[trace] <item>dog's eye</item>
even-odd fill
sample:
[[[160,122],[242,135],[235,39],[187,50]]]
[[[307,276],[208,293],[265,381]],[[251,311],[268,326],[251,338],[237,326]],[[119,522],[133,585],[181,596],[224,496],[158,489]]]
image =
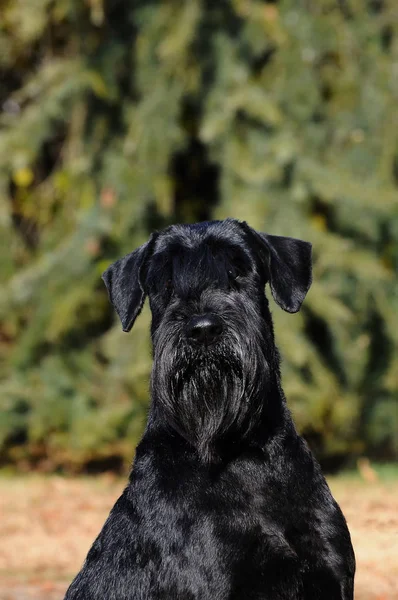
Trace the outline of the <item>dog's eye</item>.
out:
[[[229,286],[234,289],[240,288],[239,287],[242,273],[237,270],[233,269],[229,269],[231,270],[228,270],[228,276]]]
[[[171,290],[172,286],[172,279],[168,279],[165,284],[165,289],[167,290]]]
[[[245,275],[245,266],[241,261],[237,260],[233,262],[231,267],[228,271],[228,275],[231,279],[235,280],[241,276]]]
[[[232,260],[230,264],[230,268],[229,273],[235,280],[241,276],[245,276],[248,270],[248,266],[247,262],[243,257],[239,256],[235,256]]]

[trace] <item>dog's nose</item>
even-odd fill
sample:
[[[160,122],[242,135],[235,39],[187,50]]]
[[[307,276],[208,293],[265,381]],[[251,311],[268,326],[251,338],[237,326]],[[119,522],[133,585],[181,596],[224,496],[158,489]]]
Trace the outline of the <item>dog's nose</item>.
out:
[[[186,332],[188,339],[193,342],[208,345],[216,341],[221,335],[223,330],[223,326],[221,318],[213,314],[207,314],[193,317],[188,321]]]

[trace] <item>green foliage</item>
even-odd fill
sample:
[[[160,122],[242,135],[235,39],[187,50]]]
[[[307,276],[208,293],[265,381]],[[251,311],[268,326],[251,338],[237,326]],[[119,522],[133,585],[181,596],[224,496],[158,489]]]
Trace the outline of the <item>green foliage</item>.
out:
[[[129,336],[121,332],[99,277],[110,262],[142,243],[152,229],[176,221],[189,221],[230,216],[246,220],[257,229],[312,241],[314,248],[314,283],[301,313],[292,317],[274,307],[276,333],[284,359],[284,387],[297,422],[322,460],[336,465],[342,458],[364,452],[389,459],[397,452],[398,340],[398,300],[396,274],[398,262],[398,152],[397,93],[398,18],[393,1],[284,0],[276,4],[249,0],[138,2],[95,0],[7,0],[0,9],[0,276],[3,283],[0,292],[0,446],[4,461],[78,470],[85,466],[117,465],[129,460],[144,423],[151,361],[148,336],[149,313],[146,309]]]

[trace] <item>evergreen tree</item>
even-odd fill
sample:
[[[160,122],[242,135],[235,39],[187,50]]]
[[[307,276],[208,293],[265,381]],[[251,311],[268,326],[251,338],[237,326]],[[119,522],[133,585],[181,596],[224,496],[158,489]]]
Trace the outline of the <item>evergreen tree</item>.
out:
[[[136,1],[108,0],[8,0],[0,8],[0,274],[3,284],[0,291],[0,445],[4,462],[23,462],[48,468],[116,467],[129,460],[145,419],[150,359],[148,336],[149,312],[146,308],[129,337],[121,332],[99,276],[109,263],[144,242],[150,231],[176,221],[188,222],[229,216],[246,220],[259,230],[306,239],[314,245],[314,282],[301,313],[291,317],[274,308],[276,332],[284,359],[284,387],[297,422],[320,458],[330,466],[363,452],[387,459],[397,453],[398,339],[398,201],[397,86],[398,20],[393,1],[284,0],[278,3],[247,0]]]

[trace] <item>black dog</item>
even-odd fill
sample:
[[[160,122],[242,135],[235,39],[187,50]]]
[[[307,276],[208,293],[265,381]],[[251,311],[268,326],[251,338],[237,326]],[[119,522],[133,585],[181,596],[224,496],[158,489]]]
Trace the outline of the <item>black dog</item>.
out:
[[[272,322],[263,288],[268,281],[277,304],[290,313],[298,311],[311,284],[311,244],[299,240],[257,233],[245,223],[231,220],[172,227],[154,235],[140,248],[115,263],[102,275],[125,332],[131,329],[148,293],[153,317],[151,330],[154,350],[154,363],[151,381],[151,406],[146,430],[138,448],[129,484],[117,502],[65,597],[71,600],[352,600],[355,560],[346,523],[311,452],[295,430],[281,387],[278,351],[275,347]]]

